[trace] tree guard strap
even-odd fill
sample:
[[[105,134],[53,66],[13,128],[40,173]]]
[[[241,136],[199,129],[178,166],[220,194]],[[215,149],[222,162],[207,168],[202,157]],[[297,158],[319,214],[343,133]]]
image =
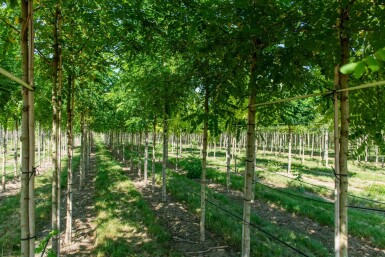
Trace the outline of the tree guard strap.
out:
[[[348,174],[340,174],[342,173],[337,174],[334,168],[335,167],[331,167],[333,171],[334,175],[337,180],[341,180],[340,179],[341,176],[348,177]]]
[[[21,241],[29,241],[33,239],[36,239],[36,235],[34,236],[25,238],[21,238]]]

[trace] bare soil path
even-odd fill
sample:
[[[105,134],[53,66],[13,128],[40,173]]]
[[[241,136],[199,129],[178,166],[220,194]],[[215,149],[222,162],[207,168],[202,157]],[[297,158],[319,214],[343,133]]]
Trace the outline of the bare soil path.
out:
[[[3,192],[0,188],[0,202],[7,197],[16,195],[17,194],[20,192],[21,182],[20,178],[18,177],[15,179],[14,179],[6,181],[6,190],[4,191]],[[44,173],[44,172],[48,171],[51,166],[50,162],[48,161],[43,163],[37,167],[37,176]]]
[[[260,217],[286,229],[293,231],[295,233],[302,233],[309,237],[319,241],[328,248],[331,253],[334,246],[334,228],[332,227],[320,225],[316,222],[306,217],[293,214],[286,211],[282,208],[272,203],[268,203],[260,200],[255,200],[252,206],[252,212],[257,213]],[[385,249],[379,249],[372,246],[366,239],[349,236],[349,254],[352,256],[385,256]],[[210,182],[207,186],[217,192],[226,195],[231,198],[234,203],[242,204],[243,194],[242,192],[234,190],[227,191],[225,186]]]
[[[137,189],[151,206],[156,215],[171,235],[173,240],[171,247],[185,256],[224,257],[229,257],[240,256],[240,252],[234,250],[227,246],[223,239],[219,236],[209,231],[206,234],[206,240],[204,243],[200,242],[199,217],[190,213],[184,205],[174,199],[172,195],[168,194],[166,203],[162,203],[161,198],[161,188],[157,184],[153,190],[150,184],[145,185],[141,178],[138,177],[136,170],[132,172],[129,168],[125,168],[130,178],[134,183]],[[122,166],[130,166],[125,164],[121,162]]]
[[[77,176],[74,177],[73,207],[73,239],[71,245],[62,245],[61,250],[62,256],[93,256],[93,251],[96,245],[96,221],[95,223],[96,214],[94,202],[94,197],[95,189],[94,185],[96,169],[95,151],[91,155],[89,171],[87,171],[85,183],[83,189],[79,191],[79,172],[76,172]],[[63,209],[62,222],[63,231],[65,227],[65,209]],[[64,232],[61,235],[61,242],[64,242]],[[65,207],[65,202],[61,205]]]

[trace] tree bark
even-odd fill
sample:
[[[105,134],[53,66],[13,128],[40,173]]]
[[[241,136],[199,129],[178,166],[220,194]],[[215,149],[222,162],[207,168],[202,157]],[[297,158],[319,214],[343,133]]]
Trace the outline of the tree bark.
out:
[[[19,139],[18,126],[18,122],[16,118],[15,119],[15,131],[14,150],[14,178],[15,180],[18,176],[18,145]]]
[[[81,129],[80,127],[81,132],[80,139],[81,143],[80,150],[81,162],[80,166],[79,183],[79,189],[81,192],[84,183],[85,165],[85,137],[85,119],[84,117],[85,115],[83,110],[81,113]],[[112,144],[112,139],[113,141],[112,137],[111,140],[110,144]]]
[[[20,210],[21,214],[20,218],[21,224],[21,256],[27,256],[32,257],[35,253],[35,205],[34,192],[35,174],[34,163],[35,159],[34,130],[34,92],[22,87],[22,100],[23,104],[22,113],[22,135],[20,139],[22,143],[21,150],[21,171]],[[22,67],[22,79],[34,89],[34,37],[33,14],[33,1],[27,0],[21,0],[21,45]]]
[[[73,158],[73,120],[74,98],[74,77],[69,74],[68,81],[68,87],[67,89],[68,93],[67,102],[67,155],[68,161],[67,165],[68,169],[67,184],[67,191],[66,200],[67,204],[66,209],[66,221],[65,242],[68,246],[72,241],[72,216],[73,194]]]
[[[52,237],[52,251],[56,256],[60,256],[60,183],[59,160],[59,147],[60,128],[59,130],[60,122],[60,103],[59,94],[61,82],[60,83],[61,76],[60,72],[61,56],[60,36],[61,22],[61,11],[59,3],[56,7],[54,22],[54,47],[53,70],[52,99],[53,112],[52,115],[52,162],[53,166],[52,187],[52,230],[56,231],[59,234]]]
[[[288,164],[287,173],[291,174],[291,170],[292,156],[292,130],[290,125],[289,124],[289,128],[288,143]]]
[[[328,159],[329,161],[328,156],[329,149],[328,147],[329,143],[328,130],[326,129],[324,133],[325,133],[324,136],[324,153],[325,167],[328,167],[328,162],[329,164]]]
[[[38,163],[36,164],[41,165],[41,142],[42,134],[41,127],[41,123],[39,123],[38,128],[38,135],[37,140],[38,144],[37,149],[38,147]]]
[[[314,135],[312,132],[311,137],[311,150],[310,157],[313,158],[314,150]]]
[[[340,131],[340,173],[339,179],[340,183],[340,253],[342,257],[348,257],[348,216],[347,209],[348,201],[347,197],[348,189],[348,168],[347,164],[348,158],[348,152],[349,120],[349,95],[348,90],[340,93],[341,130]],[[340,1],[340,26],[338,26],[340,35],[339,34],[340,48],[341,49],[340,56],[340,62],[341,66],[349,62],[349,38],[347,28],[347,24],[349,17],[349,10],[353,1],[350,1],[345,7]],[[342,90],[348,88],[348,75],[339,74],[339,85]]]
[[[164,105],[164,109],[163,126],[163,151],[162,170],[162,202],[167,202],[166,185],[166,174],[168,159],[168,143],[169,139],[168,132],[168,123],[169,107],[167,101]]]
[[[7,147],[7,119],[5,119],[4,127],[3,140],[3,151],[2,156],[3,154],[2,171],[2,190],[5,191],[6,189],[6,165]]]
[[[231,184],[230,175],[231,169],[230,171],[231,153],[231,134],[229,126],[227,130],[227,135],[226,156],[226,184],[227,192],[231,191],[230,190]]]
[[[251,202],[251,193],[254,174],[255,167],[254,167],[255,141],[255,133],[256,95],[257,88],[256,75],[256,68],[257,56],[256,49],[253,49],[250,71],[249,96],[247,135],[246,164],[244,175],[244,205],[243,214],[242,245],[242,257],[250,257],[250,224]],[[253,44],[256,48],[257,41],[255,38]]]
[[[142,162],[141,164],[142,159],[142,155],[141,151],[142,147],[141,148],[142,138],[142,131],[140,131],[139,136],[139,138],[137,146],[138,152],[137,150],[138,154],[138,175],[140,179],[142,176]]]
[[[305,155],[305,145],[306,147],[305,139],[305,135],[302,135],[303,139],[302,140],[302,148],[301,159],[301,163],[304,163]]]
[[[182,157],[182,152],[183,148],[182,141],[182,131],[180,131],[179,143],[180,151],[180,157]]]
[[[204,120],[203,138],[202,153],[202,164],[201,187],[201,208],[200,231],[200,241],[203,242],[205,241],[205,226],[206,204],[206,168],[207,156],[208,126],[209,104],[209,92],[208,85],[206,85],[205,88],[204,112],[205,113]]]
[[[340,211],[340,181],[337,179],[335,179],[335,186],[334,195],[335,199],[334,208],[335,206],[334,215],[334,235],[335,241],[334,239],[335,255],[336,257],[340,257],[340,250],[339,252],[340,244],[340,215],[339,217]],[[339,152],[340,148],[339,141],[339,114],[338,93],[334,93],[334,170],[336,174],[340,174],[339,161]],[[336,65],[335,70],[335,79],[334,77],[335,90],[339,90],[339,65]]]
[[[148,139],[149,141],[148,134],[148,128],[146,124],[145,133],[145,148],[144,165],[144,181],[145,185],[147,185],[148,179]]]
[[[134,133],[131,133],[131,137],[130,152],[130,169],[132,173],[134,170],[134,159],[133,161],[134,155]]]
[[[156,155],[156,116],[154,117],[153,130],[153,140],[152,159],[152,189],[154,192],[155,184],[155,173]]]

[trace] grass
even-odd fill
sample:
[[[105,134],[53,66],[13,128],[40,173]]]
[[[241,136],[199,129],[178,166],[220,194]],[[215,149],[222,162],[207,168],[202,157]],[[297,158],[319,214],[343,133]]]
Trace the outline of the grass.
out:
[[[168,170],[167,173],[167,188],[178,200],[185,203],[191,212],[199,215],[200,209],[200,184],[199,184],[188,178],[191,174],[196,175],[197,168],[201,163],[199,159],[181,159],[179,165],[185,167],[187,172],[185,176]],[[332,254],[332,250],[328,250],[319,242],[297,231],[291,231],[273,224],[259,217],[253,213],[251,217],[252,223],[260,227],[271,234],[279,237],[283,241],[288,243],[312,256],[326,256]],[[223,237],[231,247],[240,250],[242,230],[242,225],[239,219],[233,217],[222,210],[207,202],[206,217],[206,221],[207,227]],[[253,256],[293,256],[294,252],[255,229],[252,229],[252,239],[251,250]],[[240,218],[242,215],[243,207],[242,203],[235,203],[227,197],[211,190],[207,189],[207,197],[217,205],[223,207],[228,211],[235,214]],[[160,181],[161,165],[156,165],[157,180]],[[213,169],[208,169],[208,177],[213,176]],[[237,180],[236,183],[240,186],[244,183]]]
[[[97,212],[97,246],[94,254],[99,257],[107,256],[111,257],[130,256],[139,256],[143,257],[150,256],[180,256],[180,254],[170,249],[169,243],[171,238],[155,216],[151,209],[117,162],[113,160],[111,154],[98,142],[97,149],[97,172],[95,185],[96,191],[95,204]]]
[[[20,255],[20,193],[3,199],[0,203],[0,229],[1,233],[0,238],[0,252],[1,256],[16,256]],[[44,226],[51,218],[51,171],[47,170],[41,175],[36,177],[35,186],[36,212],[36,229],[37,233],[42,230]],[[65,158],[62,162],[63,167],[61,175],[61,188],[66,189],[67,165]],[[79,153],[77,148],[74,157],[74,170],[76,171],[80,161]]]
[[[255,195],[257,198],[267,202],[272,202],[282,207],[287,211],[310,218],[322,225],[334,226],[334,206],[321,203],[307,201],[303,199],[299,199],[265,187],[256,183],[255,190]],[[353,235],[369,239],[377,247],[385,248],[385,230],[383,230],[383,226],[385,226],[385,216],[377,213],[349,209],[349,232]],[[226,174],[217,170],[212,168],[207,168],[207,179],[224,185],[226,184]],[[231,174],[231,187],[236,190],[242,191],[243,189],[244,178],[235,174]],[[288,189],[283,189],[289,192],[309,197],[304,190],[304,189],[298,186],[299,182],[293,182],[298,184],[297,185]],[[192,157],[187,160],[185,160],[180,164],[188,164],[192,162],[199,162],[201,161],[197,158]],[[383,188],[381,186],[379,190]]]
[[[255,189],[256,195],[262,201],[274,203],[289,212],[297,215],[309,217],[319,224],[334,227],[334,206],[311,202],[284,194],[257,184]],[[315,158],[305,161],[302,165],[297,158],[293,157],[293,170],[299,173],[298,180],[290,180],[261,171],[261,177],[275,184],[276,182],[289,192],[309,197],[309,192],[324,197],[331,197],[330,190],[314,187],[301,183],[302,174],[317,180],[330,182],[332,178],[331,170],[322,166],[319,160]],[[367,239],[376,247],[385,248],[385,232],[382,228],[385,224],[385,216],[378,213],[349,209],[349,232],[353,235]],[[323,256],[332,254],[332,249],[326,249],[320,243],[297,232],[283,230],[253,215],[252,219],[254,223],[282,239],[312,255]],[[241,226],[240,222],[223,214],[223,212],[212,206],[207,210],[207,225],[228,241],[231,246],[238,248],[240,244]],[[199,186],[186,177],[169,171],[168,176],[168,188],[180,201],[184,201],[189,207],[192,212],[199,213],[200,204],[199,195]],[[257,256],[263,256],[267,254],[271,256],[289,256],[293,254],[269,238],[258,233],[258,241],[252,237],[252,251]],[[211,167],[207,169],[207,178],[218,183],[225,184],[226,180],[225,173],[218,171],[224,164],[224,153],[217,150],[215,159],[209,157],[209,163]],[[349,180],[358,185],[367,174],[369,179],[379,176],[381,171],[367,163],[364,171],[354,165]],[[208,196],[221,206],[238,215],[242,215],[242,207],[232,202],[224,196],[209,190]],[[276,157],[265,155],[270,158],[259,158],[258,163],[274,172],[279,171],[285,168],[285,157],[272,159]],[[370,185],[365,187],[361,196],[375,196],[379,200],[383,194],[384,187],[380,185]],[[187,158],[180,159],[178,165],[184,167],[187,172],[200,165],[200,159],[191,155]],[[232,173],[232,189],[243,190],[243,178]],[[350,198],[350,204],[363,204],[361,200]],[[190,154],[185,147],[182,155],[187,156]],[[200,151],[193,148],[195,156]],[[157,164],[157,172],[160,173],[160,166]],[[240,167],[242,172],[242,162],[238,161]],[[378,181],[382,181],[385,177],[381,177]],[[170,162],[176,159],[171,157]],[[317,195],[312,197],[317,199]]]
[[[260,218],[255,214],[251,214],[251,222],[269,233],[279,237],[283,241],[288,243],[312,256],[325,256],[331,254],[321,243],[311,239],[304,234],[287,230],[280,227]],[[207,227],[223,237],[232,247],[238,249],[241,244],[242,226],[241,221],[225,212],[212,204],[206,203],[206,221]],[[200,184],[194,183],[189,179],[182,175],[178,174],[169,170],[167,183],[168,189],[178,200],[184,202],[189,207],[190,211],[194,212],[198,215],[200,208],[200,198],[199,194],[200,188]],[[252,228],[251,245],[252,256],[293,256],[294,252],[289,250],[279,243],[273,240],[269,237],[255,229]],[[242,203],[236,203],[227,197],[208,189],[207,192],[207,198],[215,204],[241,218],[243,207]]]

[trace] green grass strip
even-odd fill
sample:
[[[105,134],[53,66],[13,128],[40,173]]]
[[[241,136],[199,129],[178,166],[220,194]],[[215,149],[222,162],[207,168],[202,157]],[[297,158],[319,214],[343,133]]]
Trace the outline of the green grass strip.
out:
[[[256,184],[255,190],[255,195],[257,199],[261,199],[268,202],[272,202],[282,207],[286,210],[290,212],[308,217],[323,225],[334,226],[334,206],[325,204],[307,201],[302,199],[297,199],[290,196]],[[367,211],[361,211],[349,209],[349,232],[353,235],[366,238],[372,241],[374,245],[381,248],[385,248],[385,230],[383,229],[385,225],[385,215]],[[226,173],[210,168],[207,171],[207,179],[225,185],[226,183]],[[242,191],[243,189],[244,178],[233,174],[231,176],[231,187],[236,190]],[[298,191],[295,192],[288,190],[288,192],[298,193]],[[188,164],[183,167],[188,169]]]
[[[0,203],[0,256],[20,256],[20,193],[4,198]],[[51,206],[52,202],[51,200],[52,186],[51,182],[52,174],[52,170],[49,169],[42,174],[36,177],[35,184],[36,214],[36,230],[38,235],[39,233],[51,218]],[[67,174],[67,160],[63,158],[62,163],[63,166],[61,176],[61,188],[66,190]],[[74,153],[73,163],[74,171],[78,169],[80,161],[79,149],[76,149]]]
[[[170,234],[160,225],[158,220],[147,203],[136,189],[133,183],[129,179],[117,161],[113,160],[111,155],[100,142],[97,145],[97,171],[95,185],[96,194],[95,199],[95,204],[97,212],[97,245],[95,254],[99,257],[107,256],[111,257],[132,256],[150,257],[155,256],[182,256],[170,248],[169,243],[171,239]]]

